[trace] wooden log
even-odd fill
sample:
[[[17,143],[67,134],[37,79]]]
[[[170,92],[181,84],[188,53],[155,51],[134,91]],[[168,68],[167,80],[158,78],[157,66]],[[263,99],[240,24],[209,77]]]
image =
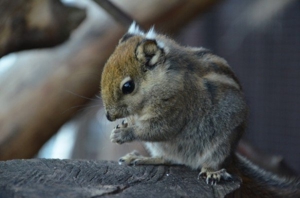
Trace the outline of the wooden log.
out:
[[[81,23],[85,17],[85,10],[72,7],[66,6],[59,0],[19,0],[15,1],[7,0],[1,0],[0,7],[0,51],[0,57],[12,52],[27,49],[46,47],[54,46],[63,42],[68,38],[72,30],[76,28]]]
[[[114,49],[118,41],[126,29],[115,23],[113,19],[106,13],[90,1],[81,1],[87,4],[86,7],[88,15],[87,18],[72,35],[70,39],[62,45],[52,49],[47,49],[23,52],[18,54],[14,66],[0,77],[0,160],[20,158],[29,158],[34,156],[45,142],[67,121],[75,114],[77,109],[81,109],[88,101],[85,97],[90,98],[99,93],[99,85],[102,68],[107,59]],[[177,0],[167,1],[155,0],[149,1],[129,0],[122,1],[114,1],[120,8],[128,13],[132,13],[132,17],[143,24],[145,23],[150,25],[158,23],[158,27],[165,30],[173,30],[188,22],[186,20],[211,6],[212,2],[220,2],[217,0],[189,0],[185,1]],[[170,16],[174,16],[176,20],[171,20]]]
[[[31,197],[29,198],[42,197],[46,198],[55,197],[70,197],[74,198],[93,197],[129,197],[133,198],[148,197],[163,197],[167,198],[186,197],[210,198],[233,197],[236,190],[240,187],[240,180],[234,176],[232,181],[223,182],[219,185],[207,185],[204,179],[197,179],[198,171],[193,171],[186,167],[182,166],[133,166],[119,165],[115,162],[103,161],[68,160],[44,159],[33,159],[29,160],[18,160],[4,161],[0,162],[0,197]]]

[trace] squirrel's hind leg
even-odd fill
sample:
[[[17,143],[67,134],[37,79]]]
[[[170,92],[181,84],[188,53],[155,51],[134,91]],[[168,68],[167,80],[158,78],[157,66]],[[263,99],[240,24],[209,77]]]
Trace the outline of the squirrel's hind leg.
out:
[[[217,171],[213,171],[208,168],[203,167],[202,166],[201,171],[198,176],[198,179],[201,177],[199,176],[206,177],[206,183],[209,184],[214,185],[218,184],[221,180],[222,179],[224,180],[228,180],[232,178],[232,176],[224,169],[219,170]]]
[[[163,165],[168,165],[171,163],[161,157],[146,157],[141,155],[138,151],[135,150],[127,154],[119,159],[119,164],[123,164],[124,163],[128,165]]]

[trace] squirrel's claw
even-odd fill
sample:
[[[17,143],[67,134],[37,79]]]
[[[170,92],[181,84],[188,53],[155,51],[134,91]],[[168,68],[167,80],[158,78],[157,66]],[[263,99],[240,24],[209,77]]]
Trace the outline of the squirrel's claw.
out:
[[[115,128],[113,129],[127,128],[128,127],[128,123],[126,119],[122,120],[121,124],[117,124]]]
[[[128,123],[127,120],[123,119],[125,120],[122,120],[121,124],[117,124],[114,129],[127,128],[128,127]]]
[[[135,150],[131,152],[120,158],[118,162],[119,162],[120,165],[124,163],[128,165],[136,165],[136,162],[135,161],[139,158],[141,158],[141,156],[139,152]]]
[[[201,177],[206,177],[206,183],[211,185],[215,185],[219,183],[222,180],[228,180],[232,178],[232,176],[228,173],[227,173],[225,169],[223,169],[216,171],[210,171],[210,170],[206,168],[202,168],[201,171],[198,176],[198,180],[199,179],[201,175]]]

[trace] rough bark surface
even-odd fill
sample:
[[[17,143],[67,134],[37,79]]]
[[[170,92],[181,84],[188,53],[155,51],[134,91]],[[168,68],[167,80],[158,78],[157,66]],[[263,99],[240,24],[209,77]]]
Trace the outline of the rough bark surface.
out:
[[[39,197],[71,197],[75,198],[92,197],[139,197],[164,197],[168,198],[181,197],[217,198],[224,197],[239,188],[240,184],[239,180],[236,178],[229,182],[224,182],[219,185],[210,186],[205,183],[204,179],[197,180],[198,172],[183,166],[133,166],[119,165],[115,162],[101,161],[68,160],[42,159],[32,159],[30,160],[13,160],[0,162],[0,197],[28,197],[32,198]]]

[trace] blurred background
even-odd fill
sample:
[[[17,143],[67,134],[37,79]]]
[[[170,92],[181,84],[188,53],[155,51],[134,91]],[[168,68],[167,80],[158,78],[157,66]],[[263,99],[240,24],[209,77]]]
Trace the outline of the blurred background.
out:
[[[300,22],[300,2],[296,0],[200,0],[191,0],[185,1],[175,0],[164,2],[156,0],[148,1],[128,0],[124,1],[52,0],[33,0],[14,2],[3,0],[0,4],[0,28],[0,160],[35,157],[42,158],[115,160],[134,149],[146,154],[142,144],[137,142],[123,145],[112,144],[109,139],[110,133],[116,123],[111,123],[106,120],[99,92],[99,86],[102,68],[120,38],[127,28],[128,22],[125,15],[115,13],[115,8],[118,8],[146,28],[154,24],[159,32],[167,34],[183,45],[202,46],[211,50],[227,60],[241,81],[250,109],[248,128],[238,150],[241,153],[268,170],[287,175],[295,175],[300,173]],[[109,6],[113,2],[114,9]],[[107,6],[102,4],[108,2]]]

